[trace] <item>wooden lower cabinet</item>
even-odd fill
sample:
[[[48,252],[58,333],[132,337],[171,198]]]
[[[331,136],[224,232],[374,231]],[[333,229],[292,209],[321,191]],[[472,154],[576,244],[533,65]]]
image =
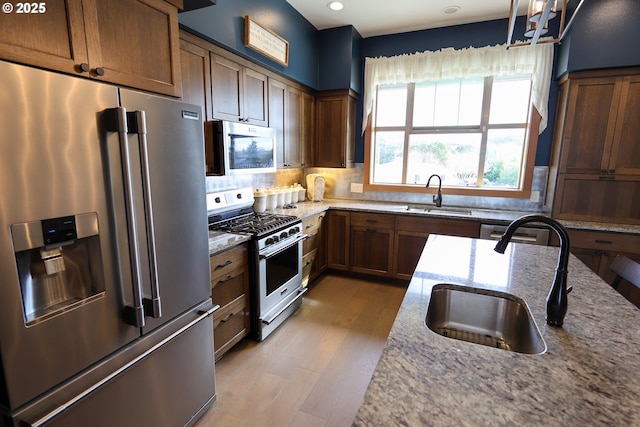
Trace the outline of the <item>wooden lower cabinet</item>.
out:
[[[215,360],[219,360],[228,350],[250,332],[249,272],[248,267],[248,247],[245,243],[213,256],[210,258],[211,274],[212,298],[214,304],[220,305],[220,309],[213,314],[214,329],[214,353]]]
[[[408,281],[412,276],[429,234],[439,234],[477,238],[480,232],[480,223],[470,219],[448,219],[410,215],[396,215],[367,212],[350,212],[330,209],[328,216],[328,267],[335,270],[341,270],[370,275],[380,276]]]

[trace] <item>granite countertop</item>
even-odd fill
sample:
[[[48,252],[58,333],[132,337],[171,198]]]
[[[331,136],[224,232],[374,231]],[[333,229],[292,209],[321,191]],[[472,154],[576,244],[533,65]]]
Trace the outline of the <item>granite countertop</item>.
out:
[[[441,211],[435,211],[427,213],[407,210],[407,204],[391,202],[387,203],[374,201],[364,201],[337,199],[327,199],[321,202],[304,201],[296,204],[296,208],[279,208],[269,213],[292,215],[303,219],[331,208],[354,211],[409,215],[417,217],[463,219],[500,224],[507,224],[523,215],[531,214],[531,212],[525,212],[479,209],[472,209],[470,214],[457,213],[447,210],[447,206],[443,206]],[[566,228],[601,231],[640,234],[640,226],[636,225],[613,224],[573,221],[560,221]],[[211,256],[250,239],[245,235],[209,231],[209,250]],[[450,207],[454,209],[460,208]]]
[[[640,425],[640,310],[621,296],[574,256],[570,255],[568,283],[574,289],[569,295],[568,311],[562,328],[549,327],[545,322],[545,300],[553,278],[559,248],[509,243],[504,255],[493,252],[493,241],[435,235],[430,235],[359,411],[354,421],[354,426],[420,425],[447,426],[532,425],[537,426]],[[547,345],[547,351],[539,355],[527,355],[446,338],[429,330],[424,323],[432,286],[442,282],[478,287],[512,293],[526,301]]]

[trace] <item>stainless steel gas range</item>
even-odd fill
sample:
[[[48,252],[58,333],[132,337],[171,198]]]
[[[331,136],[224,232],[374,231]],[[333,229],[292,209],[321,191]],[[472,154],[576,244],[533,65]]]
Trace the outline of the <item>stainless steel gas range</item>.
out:
[[[302,231],[301,220],[295,216],[267,213],[258,214],[253,212],[253,191],[250,187],[241,189],[207,194],[207,205],[209,217],[209,228],[212,230],[251,235],[250,265],[251,269],[250,274],[251,288],[250,294],[251,306],[252,333],[258,341],[262,341],[289,317],[302,303],[302,297],[307,288],[302,288],[302,242],[306,237]]]

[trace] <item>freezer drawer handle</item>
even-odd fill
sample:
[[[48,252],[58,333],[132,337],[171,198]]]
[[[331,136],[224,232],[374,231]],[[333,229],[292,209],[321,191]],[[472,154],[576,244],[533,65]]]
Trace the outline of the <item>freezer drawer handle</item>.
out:
[[[34,422],[23,421],[22,424],[27,427],[40,427],[62,413],[76,403],[113,379],[125,371],[150,355],[198,323],[211,315],[221,307],[217,305],[207,310],[201,310],[197,312],[198,317],[184,326],[149,349],[90,387],[86,389],[63,404],[54,409],[39,419]]]
[[[154,219],[152,206],[151,191],[149,168],[149,159],[146,120],[146,113],[142,110],[127,113],[128,128],[128,132],[139,135],[139,147],[140,151],[146,214],[146,229],[151,281],[151,299],[144,298],[143,303],[146,315],[154,318],[158,318],[162,317],[162,309],[159,288],[159,284],[157,268],[157,256],[154,225]]]

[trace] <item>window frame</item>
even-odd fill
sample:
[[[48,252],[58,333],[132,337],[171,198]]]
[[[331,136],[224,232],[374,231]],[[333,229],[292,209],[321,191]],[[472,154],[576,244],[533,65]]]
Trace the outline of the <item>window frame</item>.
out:
[[[525,127],[525,136],[520,184],[517,188],[487,187],[442,186],[443,192],[452,195],[518,198],[529,198],[531,194],[533,175],[539,132],[532,132],[532,129],[539,129],[541,117],[534,105],[530,102],[528,123]],[[456,126],[429,128],[411,126],[413,114],[413,89],[409,90],[409,86],[415,87],[415,83],[407,83],[407,101],[405,126],[385,126],[383,130],[388,131],[398,130],[405,133],[404,150],[405,154],[410,134],[416,130],[429,129],[434,133],[454,130],[460,132],[482,133],[480,157],[483,157],[487,146],[486,138],[488,131],[493,128],[505,129],[509,125],[488,125],[488,118],[490,99],[486,92],[491,90],[491,86],[485,83],[484,88],[483,105],[481,122],[479,126]],[[372,183],[373,161],[374,151],[372,145],[374,114],[377,106],[374,107],[368,117],[364,138],[364,190],[371,191],[417,193],[435,193],[438,188],[425,188],[424,184],[401,183]],[[403,159],[406,168],[407,158],[406,154]],[[485,78],[493,79],[493,75]],[[379,89],[376,85],[376,94]],[[484,161],[480,162],[484,166]]]

